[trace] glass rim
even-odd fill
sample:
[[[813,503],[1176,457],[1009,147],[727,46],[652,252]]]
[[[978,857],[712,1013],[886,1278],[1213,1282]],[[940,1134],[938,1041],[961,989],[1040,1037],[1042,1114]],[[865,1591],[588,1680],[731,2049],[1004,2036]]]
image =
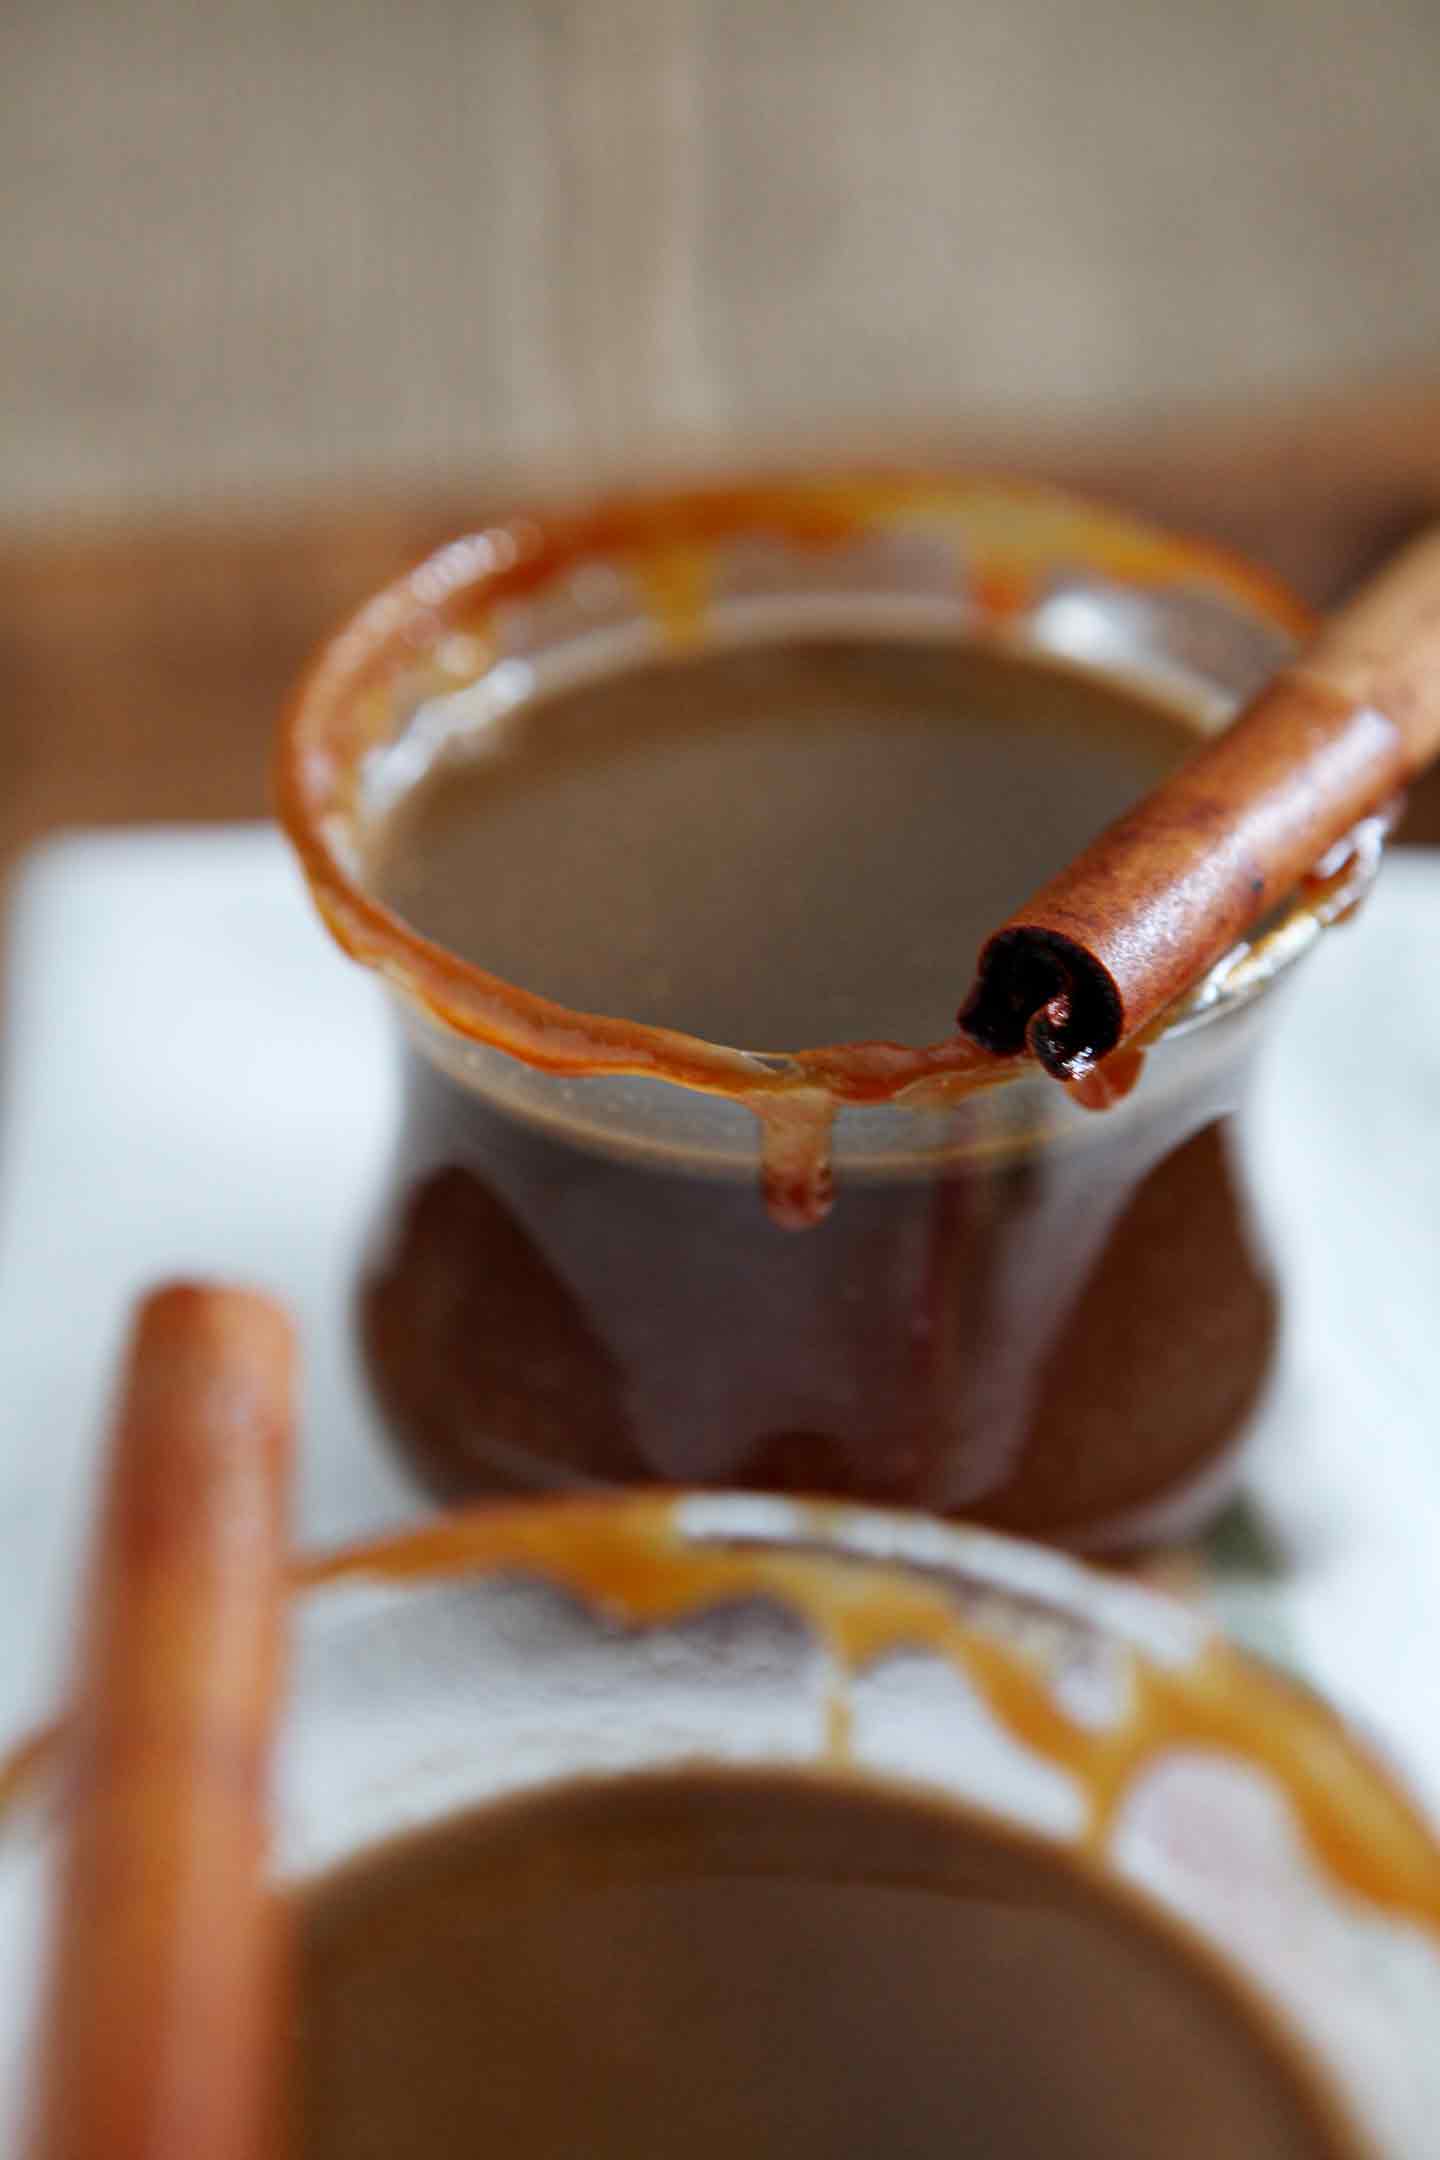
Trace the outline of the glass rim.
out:
[[[1326,1886],[1423,1929],[1440,1949],[1440,1840],[1401,1772],[1303,1681],[1234,1646],[1209,1616],[1153,1588],[1006,1534],[911,1512],[784,1496],[679,1489],[469,1505],[416,1524],[300,1557],[291,1567],[290,1596],[295,1605],[354,1585],[422,1591],[469,1576],[538,1580],[633,1636],[760,1599],[796,1614],[851,1684],[888,1658],[914,1651],[951,1660],[1020,1745],[1076,1779],[1088,1809],[1073,1857],[1106,1873],[1106,1839],[1118,1810],[1155,1762],[1192,1744],[1260,1768],[1286,1795],[1301,1839]],[[1042,1639],[1005,1641],[985,1620],[987,1596],[1068,1625],[1125,1657],[1129,1689],[1118,1723],[1099,1725],[1056,1699],[1056,1649]],[[64,1715],[0,1749],[0,1842],[63,1758]],[[830,1766],[841,1780],[885,1781],[841,1750]]]
[[[1280,579],[1222,544],[1174,533],[1129,513],[1042,483],[981,472],[846,470],[842,468],[609,494],[516,512],[444,545],[361,606],[315,652],[282,716],[272,773],[276,811],[326,928],[350,957],[371,968],[443,1032],[499,1050],[533,1069],[558,1075],[647,1076],[698,1091],[753,1101],[815,1086],[839,1101],[879,1103],[946,1084],[942,1047],[857,1043],[772,1051],[725,1045],[679,1030],[570,1007],[490,972],[424,935],[367,889],[345,840],[364,757],[377,739],[365,723],[397,676],[411,678],[428,695],[459,692],[485,675],[496,653],[456,675],[440,668],[440,649],[483,643],[489,609],[538,596],[587,564],[623,560],[639,566],[655,618],[674,631],[677,648],[699,637],[696,556],[718,543],[752,533],[819,549],[912,520],[949,535],[963,552],[964,588],[976,627],[1014,639],[1044,576],[1068,569],[1138,592],[1180,588],[1208,594],[1291,642],[1311,633],[1316,617]],[[1362,895],[1374,870],[1375,851],[1295,899],[1281,918],[1237,946],[1153,1026],[1150,1041],[1200,1025],[1256,995]],[[1026,1077],[1029,1061],[1012,1061],[985,1077],[992,1082]]]

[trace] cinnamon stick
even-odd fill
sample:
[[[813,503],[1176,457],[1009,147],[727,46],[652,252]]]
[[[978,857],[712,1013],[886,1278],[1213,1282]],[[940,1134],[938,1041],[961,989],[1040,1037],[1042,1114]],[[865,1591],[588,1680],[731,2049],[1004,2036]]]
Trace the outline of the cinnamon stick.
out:
[[[284,1315],[263,1296],[177,1285],[147,1298],[137,1320],[123,1380],[82,1616],[67,1752],[55,1921],[39,2039],[27,2160],[273,2160],[279,2141],[278,2023],[280,1967],[277,1903],[264,1889],[267,1769],[280,1682],[286,1494],[292,1449],[293,1336]]]
[[[1235,720],[1108,829],[991,936],[981,952],[974,986],[958,1016],[961,1030],[998,1055],[1031,1052],[1056,1078],[1075,1079],[1144,1030],[1357,826],[1389,804],[1440,750],[1440,533],[1431,533],[1407,549],[1325,626],[1300,658],[1280,672]]]

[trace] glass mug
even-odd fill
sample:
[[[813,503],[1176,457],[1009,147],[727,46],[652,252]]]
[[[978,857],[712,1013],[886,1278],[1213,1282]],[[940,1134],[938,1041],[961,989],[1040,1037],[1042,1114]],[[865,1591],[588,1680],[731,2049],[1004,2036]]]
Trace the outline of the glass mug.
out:
[[[625,1495],[467,1512],[301,1565],[293,1610],[291,1682],[276,1765],[274,1866],[281,1885],[295,1889],[383,1840],[491,1803],[649,1772],[801,1773],[852,1794],[926,1800],[1065,1865],[1193,1946],[1270,2039],[1335,2131],[1315,2153],[1413,2160],[1433,2152],[1440,2088],[1440,1855],[1410,1803],[1332,1714],[1311,1697],[1228,1649],[1200,1615],[1058,1554],[965,1526],[769,1495]],[[15,2151],[63,1750],[50,1735],[0,1765],[0,2144]],[[1112,2104],[1041,2018],[1007,2050],[1033,2091],[1082,2108]],[[865,2048],[850,2046],[833,2075],[885,2111]],[[1201,2113],[1189,2153],[1240,2149],[1204,2138],[1210,2101],[1175,2084],[1175,2107]],[[941,2083],[963,2113],[971,2062],[961,2047]],[[1023,1897],[998,1909],[1002,1933],[1026,1907]],[[1145,2018],[1134,2038],[1138,2061],[1157,2028]],[[902,2136],[910,2097],[895,2094],[896,2136]]]
[[[1373,853],[1312,886],[1166,1018],[1131,1094],[1098,1115],[1034,1070],[978,1090],[960,1042],[767,1053],[563,1008],[433,945],[386,907],[366,880],[371,847],[393,805],[436,758],[471,740],[495,710],[587,672],[618,673],[669,648],[894,629],[944,638],[976,635],[1184,693],[1202,727],[1216,726],[1291,653],[1305,614],[1263,576],[1225,555],[1041,490],[985,481],[829,477],[620,500],[577,513],[522,517],[457,542],[371,603],[321,652],[288,717],[278,755],[279,810],[326,923],[391,990],[405,1048],[403,1129],[359,1297],[360,1328],[372,1381],[399,1447],[441,1496],[633,1482],[806,1491],[922,1507],[1086,1549],[1119,1549],[1194,1533],[1231,1491],[1245,1429],[1264,1393],[1276,1336],[1276,1290],[1236,1153],[1236,1119],[1277,988],[1295,959],[1373,874]]]

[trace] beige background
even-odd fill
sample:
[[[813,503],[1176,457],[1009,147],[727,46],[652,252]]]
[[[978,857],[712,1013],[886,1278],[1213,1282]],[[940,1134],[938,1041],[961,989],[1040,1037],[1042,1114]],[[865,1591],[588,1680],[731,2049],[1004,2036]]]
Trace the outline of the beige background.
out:
[[[1204,396],[1329,383],[1440,355],[1440,7],[1436,0],[1154,0],[532,0],[131,0],[10,0],[0,35],[1,495],[6,516],[293,495],[319,483],[458,481],[543,456],[622,465],[681,434],[719,430],[768,444],[851,420],[1096,415]]]

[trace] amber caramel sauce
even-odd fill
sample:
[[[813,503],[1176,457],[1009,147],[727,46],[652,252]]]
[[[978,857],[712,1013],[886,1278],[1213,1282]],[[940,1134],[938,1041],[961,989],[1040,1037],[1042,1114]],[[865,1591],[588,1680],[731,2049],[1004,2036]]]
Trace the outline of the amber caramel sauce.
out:
[[[677,1528],[675,1498],[659,1493],[616,1504],[552,1501],[542,1510],[464,1510],[385,1543],[311,1562],[300,1579],[310,1585],[366,1577],[407,1583],[494,1569],[537,1575],[630,1627],[668,1626],[733,1602],[767,1598],[800,1616],[832,1659],[843,1684],[888,1655],[918,1649],[954,1667],[976,1690],[1000,1725],[1021,1745],[1074,1780],[1087,1806],[1082,1848],[1099,1861],[1128,1792],[1168,1751],[1210,1748],[1269,1776],[1287,1796],[1314,1862],[1334,1887],[1440,1934],[1440,1853],[1419,1811],[1377,1777],[1334,1714],[1316,1697],[1241,1660],[1220,1638],[1197,1630],[1198,1650],[1171,1668],[1138,1653],[1128,1659],[1129,1700],[1115,1725],[1090,1725],[1066,1713],[1044,1668],[965,1622],[940,1582],[918,1579],[901,1567],[829,1554],[822,1567],[812,1554],[760,1545],[706,1544]],[[813,1501],[797,1511],[816,1535],[843,1535],[848,1510]],[[839,1765],[846,1760],[848,1716],[832,1710],[830,1735]]]
[[[1283,629],[1304,632],[1310,617],[1279,584],[1218,547],[1174,538],[1040,489],[1005,482],[878,473],[790,483],[778,480],[610,502],[528,518],[471,537],[379,597],[322,651],[300,689],[280,741],[275,778],[279,815],[300,855],[320,910],[340,944],[400,986],[442,1024],[497,1046],[542,1070],[563,1074],[637,1073],[750,1102],[819,1087],[839,1102],[878,1103],[934,1083],[954,1092],[993,1084],[1025,1061],[993,1059],[959,1036],[915,1049],[861,1042],[793,1057],[781,1068],[685,1033],[572,1009],[509,983],[426,939],[358,881],[334,826],[354,819],[363,754],[389,737],[391,692],[402,679],[430,693],[461,687],[434,658],[446,635],[459,632],[491,661],[495,608],[540,592],[590,561],[613,559],[636,571],[671,642],[687,649],[703,629],[711,551],[745,533],[771,534],[791,547],[824,552],[892,525],[925,520],[955,547],[957,589],[966,589],[981,628],[1003,629],[1023,613],[1043,572],[1058,558],[1139,587],[1204,581]]]

